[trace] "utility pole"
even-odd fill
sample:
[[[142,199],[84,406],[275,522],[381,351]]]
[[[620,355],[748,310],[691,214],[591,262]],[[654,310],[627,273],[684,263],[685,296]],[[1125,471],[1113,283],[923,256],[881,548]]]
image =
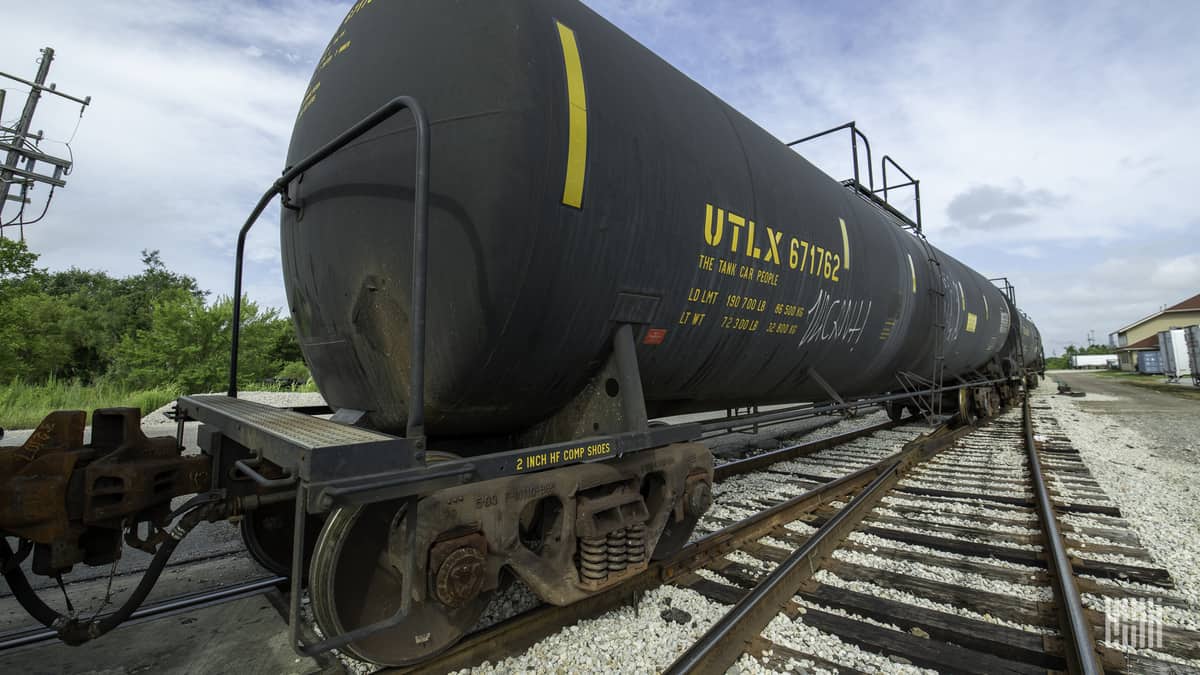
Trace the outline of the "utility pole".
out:
[[[30,90],[19,120],[13,128],[0,127],[0,150],[6,151],[5,163],[0,167],[0,237],[4,236],[3,231],[5,227],[16,224],[20,226],[20,238],[24,241],[24,226],[27,221],[24,216],[24,206],[29,203],[28,193],[31,187],[38,182],[49,184],[51,188],[50,197],[56,188],[65,186],[64,176],[70,171],[71,161],[43,153],[36,146],[44,138],[41,131],[33,135],[29,133],[33,120],[34,113],[43,91],[79,103],[81,107],[80,114],[90,104],[91,96],[82,99],[57,91],[56,84],[45,85],[54,54],[54,49],[47,47],[42,49],[37,73],[33,82],[0,71],[0,76],[29,86]],[[9,200],[18,202],[18,215],[10,221],[3,220],[4,210]],[[54,166],[53,175],[40,174],[34,171],[37,161]],[[19,195],[11,195],[11,188],[18,184],[21,189]],[[4,97],[0,89],[0,113],[3,109]],[[18,166],[22,159],[26,165],[22,168]]]

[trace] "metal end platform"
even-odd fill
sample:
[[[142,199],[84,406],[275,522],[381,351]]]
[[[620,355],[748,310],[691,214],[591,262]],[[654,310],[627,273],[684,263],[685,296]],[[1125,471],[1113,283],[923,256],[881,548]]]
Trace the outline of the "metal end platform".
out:
[[[182,396],[178,402],[179,411],[187,417],[209,425],[223,435],[243,446],[254,449],[269,461],[286,468],[294,468],[303,479],[314,481],[332,480],[348,476],[395,470],[407,466],[412,449],[407,439],[357,427],[348,426],[293,411],[222,395]]]

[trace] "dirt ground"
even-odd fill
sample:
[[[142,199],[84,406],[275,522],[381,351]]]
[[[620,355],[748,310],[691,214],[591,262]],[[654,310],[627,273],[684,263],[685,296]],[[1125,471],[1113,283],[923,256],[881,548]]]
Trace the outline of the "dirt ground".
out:
[[[1180,593],[1200,609],[1200,423],[1200,401],[1128,383],[1124,378],[1082,372],[1060,371],[1049,374],[1050,378],[1062,381],[1086,396],[1072,397],[1057,395],[1052,381],[1036,391],[1038,397],[1050,405],[1062,427],[1108,495],[1113,498],[1145,546],[1162,566],[1169,570]]]
[[[1165,452],[1173,454],[1182,453],[1181,457],[1200,462],[1200,401],[1123,382],[1121,378],[1102,375],[1097,371],[1052,371],[1046,375],[1048,380],[1062,381],[1071,386],[1074,391],[1101,395],[1090,400],[1085,396],[1077,402],[1082,410],[1089,413],[1114,417],[1120,424],[1131,428]]]

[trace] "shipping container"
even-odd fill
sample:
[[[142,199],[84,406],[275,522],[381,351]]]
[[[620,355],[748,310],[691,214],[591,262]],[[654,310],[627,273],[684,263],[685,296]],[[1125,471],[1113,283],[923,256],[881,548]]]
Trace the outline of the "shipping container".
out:
[[[1137,362],[1137,372],[1144,374],[1163,374],[1162,356],[1160,351],[1143,351],[1138,353]]]

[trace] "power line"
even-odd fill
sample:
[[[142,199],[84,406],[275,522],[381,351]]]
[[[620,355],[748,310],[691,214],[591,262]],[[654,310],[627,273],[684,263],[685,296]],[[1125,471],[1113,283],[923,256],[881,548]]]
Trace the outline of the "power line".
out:
[[[55,83],[45,84],[54,55],[54,49],[48,47],[41,49],[41,57],[37,60],[38,70],[33,82],[1,71],[0,76],[20,83],[29,87],[21,115],[13,127],[0,126],[0,149],[7,152],[4,164],[0,166],[0,215],[10,201],[18,201],[18,213],[11,221],[5,222],[0,217],[0,237],[4,237],[4,227],[20,226],[20,238],[24,241],[24,225],[38,222],[45,216],[56,189],[66,185],[65,177],[70,174],[74,161],[70,144],[74,139],[84,111],[91,101],[91,97],[80,98],[58,91]],[[45,139],[41,131],[34,135],[29,132],[37,105],[43,93],[58,96],[80,104],[80,118],[65,145],[70,158],[65,159],[42,152],[37,145]],[[29,192],[38,182],[52,186],[42,213],[32,220],[25,220],[25,208],[29,201]],[[0,90],[0,119],[3,119],[4,103],[7,91]],[[37,172],[38,163],[49,165],[53,169],[51,174]],[[13,186],[20,186],[19,196],[10,195]]]

